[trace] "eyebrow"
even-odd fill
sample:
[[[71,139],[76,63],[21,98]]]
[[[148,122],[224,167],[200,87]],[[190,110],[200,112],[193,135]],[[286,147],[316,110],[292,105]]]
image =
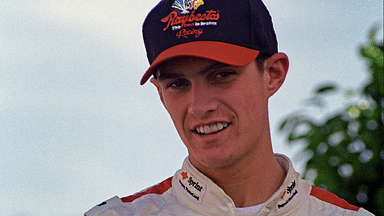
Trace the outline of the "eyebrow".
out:
[[[158,70],[159,75],[158,77],[159,81],[163,81],[169,79],[173,79],[182,77],[183,76],[179,73],[161,73],[159,69]],[[209,72],[209,71],[225,67],[230,66],[230,65],[224,63],[218,62],[215,63],[205,68],[199,73],[202,75],[203,75]]]

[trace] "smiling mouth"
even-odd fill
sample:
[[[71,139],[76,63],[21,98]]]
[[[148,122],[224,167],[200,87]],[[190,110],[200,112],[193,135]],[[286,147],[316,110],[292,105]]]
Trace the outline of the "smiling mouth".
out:
[[[223,130],[229,126],[229,124],[224,122],[220,122],[222,123],[217,123],[208,125],[204,125],[196,127],[195,132],[201,135],[207,135],[211,134],[216,133]]]

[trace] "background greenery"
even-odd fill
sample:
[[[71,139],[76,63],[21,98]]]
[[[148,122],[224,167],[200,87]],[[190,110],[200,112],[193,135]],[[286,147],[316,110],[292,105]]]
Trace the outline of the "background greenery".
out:
[[[332,192],[350,203],[368,210],[376,215],[384,215],[384,110],[384,87],[383,54],[384,50],[383,43],[375,40],[377,28],[373,28],[370,33],[369,40],[365,45],[360,47],[360,54],[367,63],[369,78],[365,84],[353,90],[340,91],[341,87],[334,83],[323,84],[314,91],[313,97],[308,100],[310,105],[306,109],[313,107],[323,110],[326,106],[326,99],[333,93],[345,93],[345,99],[350,102],[341,110],[335,112],[332,116],[319,120],[314,116],[301,111],[293,113],[282,122],[279,129],[284,135],[289,145],[304,145],[303,151],[308,159],[305,165],[303,177],[315,185]]]

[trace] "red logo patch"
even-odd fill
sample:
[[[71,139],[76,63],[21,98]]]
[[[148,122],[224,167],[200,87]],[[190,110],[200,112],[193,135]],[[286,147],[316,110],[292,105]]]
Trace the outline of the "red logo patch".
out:
[[[188,178],[188,176],[187,172],[183,172],[181,173],[182,177],[182,180],[184,180]]]

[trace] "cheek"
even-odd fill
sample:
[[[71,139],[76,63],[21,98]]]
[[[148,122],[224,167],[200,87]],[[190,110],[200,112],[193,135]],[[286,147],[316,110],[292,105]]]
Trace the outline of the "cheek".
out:
[[[183,103],[182,104],[180,100],[174,100],[174,99],[170,97],[164,96],[164,104],[165,108],[169,114],[176,128],[180,135],[181,130],[183,126],[183,116],[184,118]]]
[[[256,88],[253,86],[248,86],[250,87],[245,87],[243,88],[239,91],[237,93],[234,97],[236,101],[237,104],[239,104],[239,106],[244,107],[244,109],[249,111],[252,110],[252,111],[255,110],[256,111],[259,107],[263,100],[263,93],[260,88]]]
[[[248,130],[245,128],[252,128],[261,123],[264,119],[267,114],[267,110],[266,109],[267,105],[267,101],[264,93],[261,88],[247,87],[242,90],[237,96],[234,103],[238,109],[237,113],[240,123],[246,127],[242,130]]]

